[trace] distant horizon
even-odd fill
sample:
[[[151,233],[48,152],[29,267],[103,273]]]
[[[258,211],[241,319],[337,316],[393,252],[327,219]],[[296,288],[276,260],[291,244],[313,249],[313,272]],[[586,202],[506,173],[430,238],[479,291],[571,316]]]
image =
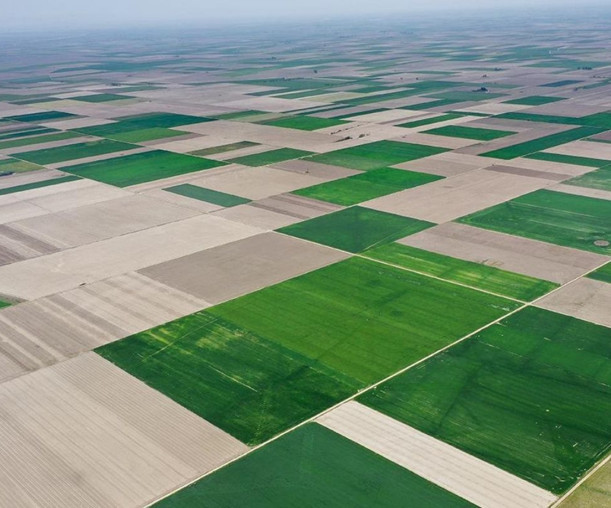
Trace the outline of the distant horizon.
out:
[[[591,15],[589,9],[611,13],[611,5],[603,0],[587,0],[576,5],[574,1],[559,0],[534,3],[523,0],[506,1],[500,5],[496,2],[484,0],[483,4],[476,4],[471,0],[450,3],[446,0],[431,0],[424,5],[420,2],[408,7],[397,5],[395,1],[378,2],[376,8],[369,6],[369,2],[356,1],[350,8],[350,12],[337,11],[337,5],[327,9],[315,10],[322,2],[309,2],[315,5],[310,9],[292,7],[290,11],[280,5],[276,10],[270,8],[252,11],[255,2],[250,2],[251,7],[241,11],[231,13],[215,8],[211,16],[201,11],[205,5],[191,5],[192,9],[185,7],[169,13],[157,2],[144,3],[141,11],[133,10],[133,2],[126,10],[124,5],[116,8],[108,7],[103,15],[96,15],[96,9],[76,8],[82,4],[68,0],[56,5],[41,4],[40,9],[28,7],[28,12],[21,12],[20,6],[15,6],[10,13],[5,13],[3,27],[5,35],[20,33],[53,33],[60,32],[101,31],[119,29],[164,29],[216,27],[274,24],[282,22],[295,24],[314,20],[325,23],[344,20],[358,20],[366,16],[381,19],[391,16],[413,16],[419,20],[430,20],[432,16],[457,16],[465,19],[504,13],[514,16],[550,13],[577,15],[581,17]],[[240,0],[227,0],[225,4],[242,4]],[[261,4],[276,3],[270,0],[256,3]],[[192,4],[190,0],[181,4]],[[52,12],[46,11],[52,7]]]

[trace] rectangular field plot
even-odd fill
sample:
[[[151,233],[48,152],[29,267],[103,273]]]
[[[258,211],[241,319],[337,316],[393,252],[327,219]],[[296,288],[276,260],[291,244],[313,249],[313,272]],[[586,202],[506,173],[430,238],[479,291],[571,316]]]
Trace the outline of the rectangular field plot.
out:
[[[123,187],[217,167],[225,163],[202,158],[158,150],[146,152],[116,158],[92,162],[68,167],[64,171],[87,178],[116,186]]]
[[[391,507],[404,506],[407,499],[412,507],[429,508],[470,507],[475,506],[373,452],[320,425],[312,423],[296,430],[169,497],[156,504],[156,508],[176,508],[208,505],[217,507],[246,506],[257,508],[300,506],[321,506],[342,508],[348,506],[362,506]]]
[[[484,141],[488,141],[504,137],[515,134],[515,132],[461,126],[445,126],[425,131],[424,133],[445,136],[454,137]]]
[[[202,156],[218,154],[252,147],[260,145],[257,143],[246,141],[240,141],[242,142],[231,143],[203,149],[194,151],[189,153],[192,155]]]
[[[611,191],[611,165],[607,167],[598,169],[567,181],[564,183],[571,185],[596,189]]]
[[[72,176],[68,176],[39,181],[6,188],[0,189],[0,195],[4,195],[50,186],[77,180],[79,180],[79,177],[70,175]]]
[[[558,286],[558,284],[499,269],[494,267],[459,259],[396,243],[392,243],[375,248],[365,252],[365,256],[388,263],[438,277],[442,279],[455,282],[494,293],[500,295],[525,301],[532,300],[545,294]]]
[[[183,136],[190,133],[181,131],[158,127],[152,128],[132,130],[123,132],[119,132],[112,134],[108,134],[106,137],[113,140],[131,143],[138,143],[160,139],[170,138],[179,136]]]
[[[361,402],[439,439],[554,493],[562,493],[572,486],[585,472],[611,449],[611,424],[608,417],[611,409],[609,329],[570,317],[529,307],[436,356],[360,397]]]
[[[282,148],[280,149],[244,156],[228,160],[228,162],[257,167],[299,158],[309,155],[312,152],[310,152],[288,148]]]
[[[213,121],[209,118],[171,113],[151,113],[147,114],[126,117],[114,118],[118,122],[103,125],[80,128],[77,131],[87,134],[103,137],[121,132],[135,131],[137,130],[159,128],[170,128],[204,122]]]
[[[3,119],[22,122],[46,122],[60,119],[64,120],[70,118],[75,118],[77,115],[72,114],[64,112],[56,111],[44,111],[46,112],[23,114],[25,115],[18,115],[6,117]]]
[[[443,148],[391,141],[380,141],[372,143],[338,150],[309,157],[308,160],[325,164],[340,166],[363,171],[377,169],[430,156],[447,151]]]
[[[434,226],[433,223],[369,209],[357,206],[298,223],[279,229],[280,232],[340,249],[350,252],[357,253],[382,244],[387,243]]]
[[[83,143],[79,143],[63,146],[21,153],[13,154],[14,157],[30,162],[42,165],[55,163],[116,152],[127,151],[136,147],[135,145],[107,140],[101,140]]]
[[[540,190],[459,219],[462,223],[515,235],[523,236],[556,244],[604,254],[611,254],[611,247],[607,244],[611,238],[611,202],[605,200],[545,190]]]
[[[345,206],[353,205],[364,201],[428,183],[444,178],[440,176],[411,171],[388,168],[381,168],[342,179],[324,183],[295,191],[294,194],[300,195]]]
[[[100,354],[247,444],[259,443],[348,397],[358,390],[423,357],[516,308],[515,302],[362,259],[352,258],[242,297],[100,348]]]
[[[275,119],[257,122],[261,124],[287,128],[311,131],[343,124],[347,122],[341,120],[330,118],[321,118],[304,115],[297,115],[295,116],[287,116]]]
[[[0,174],[7,173],[18,173],[38,170],[43,168],[40,165],[24,161],[17,160],[17,159],[10,158],[6,159],[0,160]]]
[[[527,155],[547,149],[573,141],[588,137],[603,132],[607,129],[597,127],[583,126],[563,132],[546,136],[533,140],[492,151],[480,154],[482,156],[507,160]]]
[[[226,207],[236,206],[242,204],[248,203],[251,201],[245,198],[205,188],[190,184],[182,184],[177,186],[167,188],[163,190],[170,192],[194,199]]]
[[[558,506],[561,508],[591,508],[609,506],[611,503],[611,462],[607,461],[606,463],[581,485]]]
[[[64,140],[78,137],[82,137],[79,133],[65,131],[67,132],[59,132],[14,139],[10,140],[0,141],[0,150],[7,149],[18,148],[23,146],[27,146]]]
[[[522,105],[533,106],[538,106],[560,101],[567,99],[559,97],[543,96],[527,96],[503,102],[506,104]]]

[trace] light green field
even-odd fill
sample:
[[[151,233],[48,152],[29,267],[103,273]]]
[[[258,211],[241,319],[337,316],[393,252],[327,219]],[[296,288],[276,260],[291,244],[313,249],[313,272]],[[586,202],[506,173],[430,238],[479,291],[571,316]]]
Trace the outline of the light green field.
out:
[[[245,198],[205,188],[190,184],[182,184],[173,187],[165,188],[164,190],[187,197],[207,202],[221,206],[226,207],[236,206],[250,202],[250,200]]]
[[[184,489],[156,504],[157,508],[184,508],[198,506],[224,507],[277,508],[314,506],[331,508],[364,507],[394,508],[405,505],[406,499],[413,507],[428,508],[472,507],[473,505],[390,461],[318,424],[313,423],[302,427],[257,451]]]
[[[66,131],[64,132],[58,132],[49,134],[3,141],[0,144],[0,149],[16,148],[20,147],[52,142],[80,137],[80,134],[73,132]]]
[[[246,443],[259,443],[350,396],[360,389],[423,357],[516,308],[515,302],[360,258],[352,258],[99,348],[100,354],[138,378]]]
[[[326,182],[302,189],[297,190],[292,192],[295,194],[347,206],[353,205],[364,201],[435,181],[444,178],[440,176],[410,171],[388,168],[381,168],[342,179]]]
[[[611,450],[611,349],[609,345],[609,329],[570,317],[532,307],[528,307],[393,379],[359,398],[361,402],[558,495],[567,490],[597,461]]]
[[[43,169],[43,167],[39,165],[24,161],[8,158],[10,159],[0,160],[0,174],[7,172],[16,173],[32,171],[36,170]]]
[[[189,153],[192,155],[203,156],[210,155],[238,150],[243,148],[247,148],[260,145],[257,143],[246,141],[241,142],[232,143],[199,150],[197,150]]]
[[[462,260],[396,243],[391,243],[363,252],[364,256],[419,272],[487,291],[500,295],[524,301],[529,301],[541,296],[558,287],[555,283],[530,277],[481,264]]]
[[[257,167],[294,159],[301,158],[310,154],[311,152],[287,148],[278,149],[269,151],[240,157],[226,161],[228,162]]]

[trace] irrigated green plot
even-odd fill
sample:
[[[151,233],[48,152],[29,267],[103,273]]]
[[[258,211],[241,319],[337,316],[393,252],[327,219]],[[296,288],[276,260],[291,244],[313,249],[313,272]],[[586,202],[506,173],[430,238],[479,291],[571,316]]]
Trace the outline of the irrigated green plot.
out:
[[[538,106],[556,102],[561,101],[566,99],[561,97],[541,96],[527,96],[503,102],[506,104],[519,105],[534,106]]]
[[[11,303],[0,300],[0,308],[2,308],[7,307],[11,305]]]
[[[53,132],[57,132],[57,129],[35,126],[31,126],[31,127],[3,132],[0,133],[0,141],[10,140],[25,137],[45,134]]]
[[[507,160],[528,155],[573,141],[577,140],[599,133],[604,132],[604,128],[586,126],[547,136],[521,143],[507,147],[480,154],[481,156],[490,157]]]
[[[205,188],[190,184],[183,184],[166,188],[164,190],[187,197],[207,202],[225,207],[231,207],[250,202],[250,200],[245,198]]]
[[[42,169],[42,166],[28,162],[9,158],[10,159],[0,160],[0,174],[7,173],[17,173],[37,170]]]
[[[356,206],[355,206],[298,223],[279,229],[280,232],[333,247],[350,252],[357,253],[407,236],[436,225],[425,221]]]
[[[269,151],[240,157],[233,159],[229,159],[228,162],[257,167],[294,159],[301,158],[311,154],[311,152],[287,148],[278,149]]]
[[[454,125],[452,126],[445,126],[425,131],[425,133],[430,134],[476,140],[485,141],[493,140],[515,134],[515,132],[490,129],[478,128]]]
[[[57,141],[80,137],[80,134],[73,132],[57,132],[54,133],[10,140],[0,142],[0,149],[15,148]]]
[[[459,118],[460,118],[464,115],[456,114],[444,114],[430,118],[412,121],[397,125],[399,127],[409,128],[413,128],[442,122]]]
[[[133,99],[136,97],[114,94],[103,93],[101,94],[86,95],[84,96],[72,97],[72,100],[74,100],[92,103],[99,103],[110,102],[128,99]]]
[[[41,181],[35,182],[12,187],[4,188],[0,189],[0,195],[2,195],[29,190],[48,186],[55,185],[72,181],[80,179],[76,176],[67,176]]]
[[[346,123],[344,121],[332,118],[321,118],[304,115],[297,115],[293,116],[287,116],[271,120],[260,122],[261,124],[279,127],[295,129],[310,131],[338,125]]]
[[[541,296],[558,287],[558,284],[503,270],[494,267],[467,261],[396,243],[392,243],[366,251],[364,255],[371,258],[419,272],[487,291],[500,295],[524,301],[529,301]]]
[[[323,183],[292,192],[299,195],[347,206],[353,205],[364,201],[435,181],[444,178],[440,176],[410,171],[388,168],[381,168],[342,179]]]
[[[611,247],[599,243],[611,240],[611,202],[606,200],[545,190],[540,190],[458,219],[462,223],[493,230],[603,254],[611,254]]]
[[[22,122],[44,122],[52,120],[62,119],[66,119],[76,117],[77,115],[59,111],[45,111],[45,112],[25,114],[21,115],[17,115],[5,117],[6,120],[10,120]]]
[[[371,143],[312,156],[307,159],[317,162],[332,165],[340,166],[363,171],[377,169],[446,152],[447,149],[423,145],[390,141],[379,141]]]
[[[611,449],[611,359],[610,332],[608,328],[540,309],[529,307],[408,371],[360,397],[360,401],[392,417],[555,493],[565,492],[586,471]]]
[[[566,164],[583,165],[583,166],[600,168],[606,166],[611,166],[611,160],[600,159],[585,157],[553,153],[545,152],[538,152],[526,156],[526,158],[562,163]]]
[[[100,348],[101,355],[194,412],[248,444],[259,443],[352,395],[358,390],[427,355],[516,308],[515,302],[360,258],[352,258],[225,303]]]
[[[116,186],[123,187],[203,170],[224,165],[224,163],[202,158],[169,152],[158,150],[151,151],[67,167],[63,171]]]
[[[149,128],[147,129],[133,130],[106,135],[107,138],[118,141],[132,143],[138,143],[153,140],[183,136],[191,133],[164,128]]]
[[[591,273],[587,276],[590,278],[601,281],[611,283],[611,263],[607,263],[606,265]]]
[[[394,508],[407,505],[420,508],[472,507],[470,503],[342,436],[318,424],[311,423],[296,430],[178,492],[156,504],[156,508],[175,508],[200,506],[265,508],[310,507],[381,507]]]
[[[259,143],[257,143],[246,141],[242,141],[240,142],[232,143],[203,149],[194,151],[189,153],[192,155],[203,156],[210,155],[238,150],[245,148],[251,148],[249,147],[259,146]]]
[[[68,145],[45,149],[13,154],[14,157],[30,162],[41,165],[50,164],[106,154],[116,152],[127,151],[137,147],[134,145],[108,140],[98,140],[89,142],[72,144]]]
[[[606,190],[611,191],[611,165],[606,167],[595,170],[564,182],[566,184],[597,189]]]

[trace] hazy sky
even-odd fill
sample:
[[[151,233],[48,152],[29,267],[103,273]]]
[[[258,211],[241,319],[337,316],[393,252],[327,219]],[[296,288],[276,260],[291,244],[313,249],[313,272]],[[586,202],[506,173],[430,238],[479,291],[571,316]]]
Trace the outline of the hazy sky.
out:
[[[193,23],[235,19],[240,21],[261,18],[276,18],[333,17],[343,14],[357,15],[374,13],[381,14],[438,9],[478,9],[502,6],[528,9],[546,6],[555,7],[578,6],[583,7],[584,3],[606,5],[610,0],[0,0],[0,14],[3,28],[16,29],[42,28],[51,30],[69,27],[80,28],[126,25],[146,25],[187,21]]]

